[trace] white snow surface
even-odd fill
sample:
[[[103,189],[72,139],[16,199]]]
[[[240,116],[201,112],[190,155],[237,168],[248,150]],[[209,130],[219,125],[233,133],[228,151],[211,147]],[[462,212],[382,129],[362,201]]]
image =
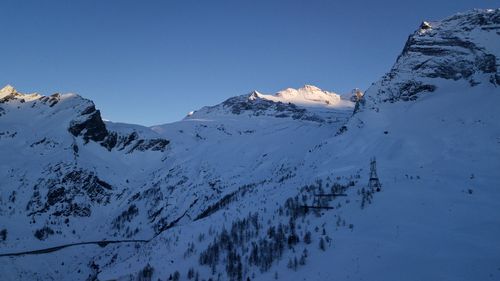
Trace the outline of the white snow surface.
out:
[[[150,127],[104,122],[108,135],[104,140],[84,140],[84,133],[93,130],[92,123],[76,136],[67,131],[71,125],[87,120],[92,102],[75,95],[29,98],[9,87],[0,90],[0,255],[81,242],[139,239],[149,241],[111,244],[102,247],[94,244],[75,246],[44,254],[0,257],[1,280],[166,280],[178,270],[181,280],[187,280],[190,268],[199,275],[199,280],[239,280],[238,276],[228,276],[229,264],[241,260],[241,280],[378,280],[500,280],[500,175],[500,110],[499,40],[500,9],[470,11],[439,21],[429,21],[431,28],[414,32],[392,69],[365,92],[364,99],[354,106],[336,95],[311,86],[296,90],[288,89],[275,95],[251,94],[233,97],[216,106],[204,107],[178,122]],[[214,268],[200,263],[200,256],[223,232],[228,230],[233,256],[225,245]],[[251,251],[276,255],[280,249],[268,246],[281,224],[288,230],[281,254],[265,270],[254,259]],[[295,200],[302,205],[332,207],[292,219],[290,203]],[[375,156],[382,190],[369,194],[370,161]],[[255,235],[244,219],[251,221],[249,214],[258,215],[259,229]],[[33,234],[47,226],[54,232],[40,239]],[[299,242],[290,244],[291,221]],[[327,199],[317,196],[336,192],[343,195]],[[166,149],[159,149],[158,140],[169,140]],[[109,146],[114,131],[118,137],[116,146]],[[246,225],[241,234],[234,225]],[[311,244],[304,238],[310,231]],[[8,231],[3,240],[2,228]]]
[[[315,86],[310,85],[306,85],[303,87],[298,89],[288,88],[284,90],[280,91],[274,95],[267,95],[256,92],[255,95],[250,97],[252,99],[259,98],[268,100],[276,102],[288,103],[292,103],[298,105],[313,107],[315,106],[324,107],[334,108],[339,107],[351,107],[353,106],[352,102],[341,99],[341,96],[335,93],[322,90]]]

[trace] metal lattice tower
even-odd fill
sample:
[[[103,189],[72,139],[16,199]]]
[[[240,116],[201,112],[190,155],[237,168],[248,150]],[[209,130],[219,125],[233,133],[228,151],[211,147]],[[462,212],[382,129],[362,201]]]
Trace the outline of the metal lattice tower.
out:
[[[377,192],[381,191],[381,185],[377,174],[376,167],[376,159],[374,158],[372,158],[370,164],[370,176],[368,186],[369,187],[371,191],[377,191]]]

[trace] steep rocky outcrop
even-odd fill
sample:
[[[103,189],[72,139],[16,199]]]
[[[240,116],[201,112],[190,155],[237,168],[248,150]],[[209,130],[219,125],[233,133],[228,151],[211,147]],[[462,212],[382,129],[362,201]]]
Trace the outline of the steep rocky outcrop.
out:
[[[57,217],[61,216],[66,217],[70,216],[79,217],[87,217],[92,214],[92,204],[107,205],[110,201],[110,196],[113,190],[113,186],[100,178],[95,173],[82,169],[76,169],[70,164],[60,164],[47,167],[43,174],[48,176],[40,177],[37,181],[33,188],[34,191],[26,207],[29,216],[45,213],[49,213],[53,216]]]
[[[0,271],[6,280],[177,280],[186,277],[192,280],[270,280],[368,280],[375,275],[384,280],[399,280],[400,276],[412,276],[416,280],[431,280],[436,276],[448,276],[452,279],[484,280],[497,278],[499,225],[500,217],[496,212],[499,195],[499,151],[498,102],[499,10],[486,10],[457,15],[440,22],[424,22],[410,38],[392,69],[363,95],[359,89],[342,98],[312,86],[305,86],[303,96],[299,90],[287,89],[280,95],[264,95],[256,92],[231,98],[218,105],[200,109],[181,121],[152,128],[104,121],[93,103],[76,95],[22,95],[9,86],[0,91],[0,257]],[[349,106],[337,108],[345,100]]]
[[[472,88],[480,83],[490,83],[496,86],[500,86],[499,60],[497,56],[498,47],[497,43],[500,39],[500,9],[493,10],[476,10],[453,16],[438,22],[424,22],[408,39],[401,54],[390,71],[369,89],[367,97],[372,102],[379,102],[412,101],[425,94],[435,92],[439,80],[458,81],[467,81]]]
[[[71,122],[68,131],[76,137],[80,136],[87,142],[90,140],[97,142],[103,141],[109,134],[103,121],[100,114],[100,111],[95,109],[95,105],[90,105],[92,106],[87,107],[84,111],[80,113],[80,120]]]
[[[6,115],[10,111],[15,115],[15,111],[29,109],[34,111],[35,115],[47,115],[47,120],[59,114],[64,114],[65,119],[61,122],[69,122],[67,130],[72,136],[83,139],[85,145],[91,141],[98,143],[109,151],[116,149],[120,151],[124,150],[128,153],[135,151],[165,151],[169,141],[159,137],[150,137],[142,136],[137,132],[133,130],[129,132],[122,132],[110,131],[103,120],[100,111],[96,109],[94,103],[77,95],[71,94],[62,95],[57,93],[49,96],[45,96],[37,94],[24,94],[20,93],[10,85],[6,85],[0,92],[0,104],[4,104],[4,107],[0,107],[0,116]]]

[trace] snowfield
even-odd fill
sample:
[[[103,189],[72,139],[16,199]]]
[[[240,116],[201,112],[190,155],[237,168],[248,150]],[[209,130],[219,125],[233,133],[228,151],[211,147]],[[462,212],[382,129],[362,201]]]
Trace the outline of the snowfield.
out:
[[[425,22],[410,37],[391,70],[361,95],[345,97],[308,85],[300,89],[287,89],[270,96],[256,92],[230,98],[221,104],[201,108],[177,122],[150,127],[103,121],[92,102],[74,94],[45,96],[20,94],[9,85],[0,91],[0,272],[2,280],[395,280],[500,280],[500,112],[497,107],[500,102],[500,9],[468,11],[437,22]]]

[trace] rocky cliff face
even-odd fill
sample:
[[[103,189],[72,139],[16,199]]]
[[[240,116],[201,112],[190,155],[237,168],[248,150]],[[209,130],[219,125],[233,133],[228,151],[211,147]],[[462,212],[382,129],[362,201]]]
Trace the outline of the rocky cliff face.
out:
[[[467,12],[439,22],[426,22],[412,35],[391,70],[363,94],[355,89],[347,101],[310,85],[298,90],[288,89],[275,95],[251,94],[233,97],[218,105],[200,109],[181,121],[149,128],[127,124],[104,122],[93,103],[76,95],[22,95],[9,86],[0,91],[0,271],[6,280],[177,280],[272,280],[370,280],[374,277],[385,280],[431,280],[440,275],[453,280],[479,280],[498,279],[500,220],[497,206],[500,199],[498,169],[500,165],[498,106],[499,9]]]
[[[472,88],[485,80],[495,86],[500,86],[500,73],[498,69],[500,62],[498,56],[499,51],[498,42],[500,38],[500,9],[494,10],[477,10],[455,15],[438,22],[424,22],[408,39],[401,54],[392,68],[385,76],[368,90],[367,97],[374,102],[389,102],[414,100],[421,96],[435,91],[441,80],[455,81],[462,80],[467,81]]]
[[[0,200],[0,211],[3,226],[7,220],[19,220],[21,226],[16,230],[10,229],[10,237],[26,243],[35,240],[50,244],[61,239],[74,239],[99,233],[96,229],[113,233],[120,231],[107,224],[120,215],[123,210],[108,206],[115,204],[128,189],[144,179],[134,180],[132,175],[136,173],[128,171],[133,160],[144,159],[158,163],[169,145],[169,141],[148,128],[139,126],[121,126],[103,121],[93,102],[74,94],[56,94],[49,96],[19,93],[12,86],[7,86],[0,90],[0,149],[2,173]],[[96,222],[91,226],[84,223],[90,221]],[[105,215],[99,212],[109,208]],[[15,247],[14,243],[8,246]]]
[[[135,150],[145,151],[146,150],[155,150],[164,151],[169,142],[168,140],[157,138],[151,139],[143,138],[136,132],[127,133],[112,131],[108,130],[105,123],[101,117],[100,111],[96,109],[94,103],[77,95],[69,94],[64,95],[58,94],[54,94],[50,96],[44,96],[37,94],[23,94],[19,93],[11,86],[6,86],[0,92],[0,104],[4,104],[0,111],[2,115],[6,115],[10,111],[11,118],[15,118],[17,114],[28,110],[36,117],[33,122],[42,117],[46,118],[45,122],[56,115],[67,115],[63,123],[68,124],[67,131],[75,137],[79,137],[84,140],[84,145],[90,141],[98,143],[110,151],[114,148],[131,152]]]

